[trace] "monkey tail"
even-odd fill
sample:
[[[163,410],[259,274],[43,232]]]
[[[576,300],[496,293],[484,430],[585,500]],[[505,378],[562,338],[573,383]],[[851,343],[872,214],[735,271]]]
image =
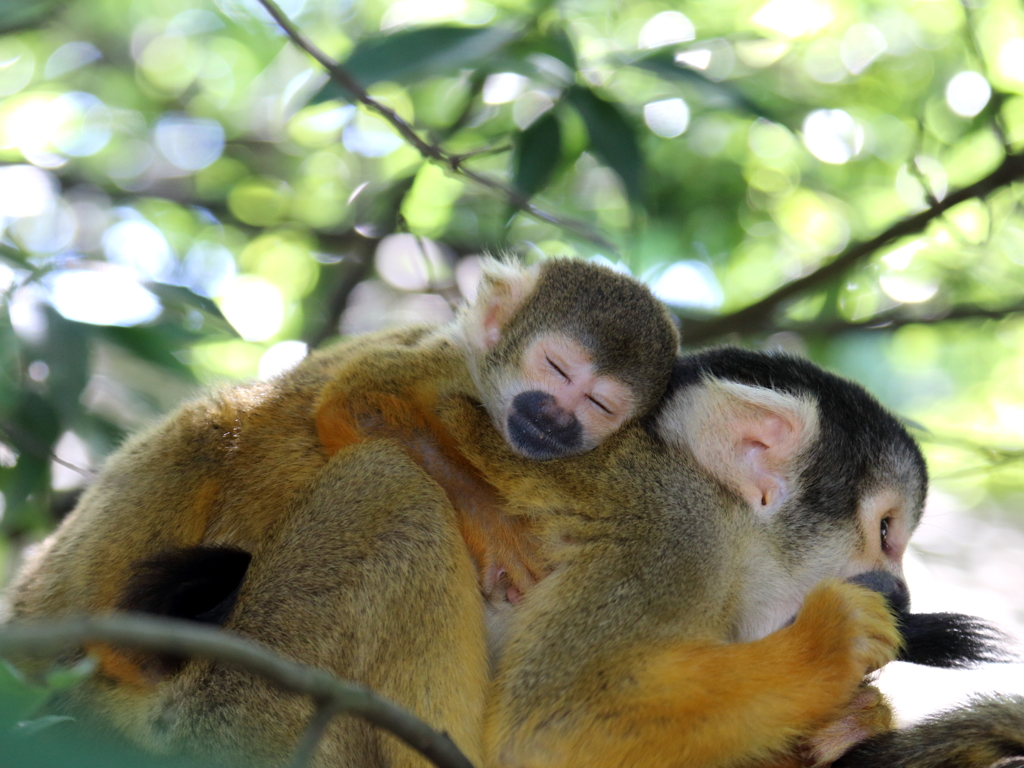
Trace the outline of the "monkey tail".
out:
[[[989,768],[1008,758],[1018,758],[1002,765],[1024,766],[1024,695],[975,697],[968,704],[935,715],[909,728],[886,732],[861,742],[833,764],[833,768],[979,768]]]
[[[1007,650],[1009,638],[997,629],[978,618],[955,613],[911,614],[905,613],[899,616],[899,627],[905,641],[897,660],[943,668],[969,668],[984,662],[1006,662],[1016,660],[1016,655]]]

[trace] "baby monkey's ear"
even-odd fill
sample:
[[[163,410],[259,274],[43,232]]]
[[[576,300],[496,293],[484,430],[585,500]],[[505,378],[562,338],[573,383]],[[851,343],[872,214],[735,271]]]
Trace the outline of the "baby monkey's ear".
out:
[[[658,418],[657,430],[663,439],[679,443],[689,448],[700,465],[716,478],[740,494],[757,514],[769,515],[777,511],[790,493],[800,469],[799,462],[805,451],[815,440],[818,430],[817,404],[810,398],[706,376],[701,383],[680,390]]]
[[[539,277],[538,267],[526,268],[491,258],[482,260],[483,273],[475,297],[460,316],[460,324],[469,342],[478,350],[489,351],[497,344],[503,330],[508,322],[535,288]]]

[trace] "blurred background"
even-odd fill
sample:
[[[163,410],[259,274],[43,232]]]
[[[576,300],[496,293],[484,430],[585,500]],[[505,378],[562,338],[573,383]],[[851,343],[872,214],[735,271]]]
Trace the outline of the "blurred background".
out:
[[[58,523],[92,473],[124,435],[213,384],[273,376],[332,338],[414,320],[445,321],[475,286],[480,254],[508,251],[529,262],[558,254],[597,260],[644,279],[678,314],[688,347],[724,342],[786,349],[859,381],[911,423],[928,456],[934,487],[907,565],[916,610],[955,610],[982,615],[1024,638],[1024,220],[1019,152],[1024,150],[1024,11],[1012,0],[694,0],[687,2],[588,0],[286,0],[280,7],[327,55],[343,63],[375,100],[399,114],[445,162],[428,161],[386,119],[352,99],[284,35],[257,0],[0,0],[0,583],[24,549]],[[1024,692],[1021,664],[945,673],[896,665],[882,676],[902,715],[912,719],[979,689]],[[915,216],[920,219],[865,247],[857,246]]]

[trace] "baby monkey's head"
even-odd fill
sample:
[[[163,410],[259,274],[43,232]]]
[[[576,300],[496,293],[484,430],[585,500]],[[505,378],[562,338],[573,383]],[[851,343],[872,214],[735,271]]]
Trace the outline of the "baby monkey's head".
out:
[[[584,261],[565,258],[546,261],[528,269],[488,259],[476,299],[459,317],[470,368],[481,400],[496,427],[514,452],[531,459],[544,460],[575,455],[593,449],[630,419],[643,414],[658,401],[668,381],[680,339],[668,311],[643,284],[614,270]]]

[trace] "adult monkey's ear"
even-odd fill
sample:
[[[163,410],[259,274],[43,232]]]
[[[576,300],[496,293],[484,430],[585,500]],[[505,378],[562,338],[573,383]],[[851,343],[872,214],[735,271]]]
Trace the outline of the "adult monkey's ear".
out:
[[[469,343],[477,350],[488,351],[498,343],[503,328],[535,288],[538,280],[540,269],[539,265],[526,270],[498,259],[488,257],[482,260],[483,273],[474,299],[462,311],[459,322]]]
[[[698,384],[677,390],[663,410],[656,423],[656,430],[663,439],[689,449],[702,467],[745,499],[755,513],[766,516],[774,513],[788,496],[802,457],[818,434],[818,404],[811,398],[707,376]]]

